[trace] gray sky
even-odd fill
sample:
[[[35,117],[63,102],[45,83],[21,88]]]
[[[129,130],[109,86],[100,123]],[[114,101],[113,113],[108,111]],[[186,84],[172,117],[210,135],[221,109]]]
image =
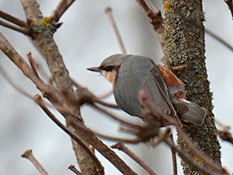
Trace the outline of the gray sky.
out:
[[[144,13],[135,0],[121,0],[117,1],[111,0],[94,1],[88,0],[79,0],[74,3],[61,19],[62,25],[55,34],[55,38],[71,76],[84,86],[88,87],[94,94],[103,94],[111,89],[111,85],[102,77],[96,74],[86,71],[87,67],[98,65],[104,58],[112,54],[120,52],[115,36],[104,12],[105,7],[111,6],[128,53],[137,54],[152,57],[157,63],[162,56],[161,50],[155,34]],[[0,115],[1,119],[0,128],[0,174],[20,174],[25,175],[38,174],[34,167],[26,160],[19,156],[27,149],[32,149],[35,155],[44,166],[47,171],[51,174],[61,175],[71,173],[67,170],[68,164],[76,164],[76,162],[69,137],[65,134],[53,123],[49,120],[46,116],[32,100],[25,97],[8,84],[6,80],[0,74]],[[213,94],[214,112],[217,119],[230,126],[233,126],[232,113],[233,95],[232,91],[233,83],[233,62],[232,53],[222,45],[206,35],[206,59],[209,78]],[[219,35],[230,43],[232,43],[233,35],[230,34],[233,28],[232,21],[229,10],[223,1],[211,0],[213,1],[204,1],[204,9],[206,17],[205,26],[212,31]],[[170,151],[163,144],[153,149],[143,144],[130,147],[161,175],[171,174],[171,167]],[[87,106],[82,106],[82,114],[87,125],[94,130],[111,135],[120,135],[117,130],[119,125],[117,123],[95,111]],[[0,27],[1,31],[13,45],[21,55],[25,58],[28,51],[32,52],[33,56],[42,66],[45,71],[48,71],[44,61],[25,36],[13,31]],[[0,52],[0,63],[5,69],[14,81],[28,92],[33,95],[39,92],[31,82]],[[0,3],[1,10],[23,19],[25,18],[20,2],[12,0],[2,0]],[[222,159],[223,165],[232,171],[233,152],[232,145],[222,142]],[[58,1],[52,0],[48,1],[44,0],[39,1],[43,15],[48,16],[54,8]],[[121,173],[100,156],[101,160],[106,167],[106,174],[116,175]],[[124,154],[119,153],[123,158],[141,174],[145,172],[139,167]],[[128,115],[118,111],[114,112],[130,120],[133,120]],[[115,142],[105,142],[110,146]],[[114,101],[112,96],[107,101]],[[57,114],[62,121],[64,119]],[[161,6],[157,7],[162,10]]]

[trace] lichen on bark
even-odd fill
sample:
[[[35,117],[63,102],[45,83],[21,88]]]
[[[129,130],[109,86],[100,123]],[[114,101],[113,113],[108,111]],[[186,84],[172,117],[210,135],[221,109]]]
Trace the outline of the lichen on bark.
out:
[[[205,60],[205,51],[204,28],[203,22],[204,20],[204,15],[202,7],[202,0],[163,0],[165,13],[164,26],[165,30],[164,35],[165,39],[164,41],[165,47],[164,60],[168,66],[176,66],[185,65],[184,69],[174,72],[185,84],[188,100],[194,102],[207,109],[208,113],[204,124],[199,127],[190,124],[184,126],[184,130],[191,140],[197,144],[197,148],[203,152],[220,165],[221,165],[220,155],[220,146],[216,134],[216,129],[214,121],[214,116],[212,112],[212,94],[209,88],[209,82],[207,78],[207,74]],[[182,150],[190,154],[194,159],[200,163],[202,163],[197,157],[193,156],[191,152],[182,138],[178,136],[178,143]],[[182,161],[184,174],[202,174],[188,166],[189,165]]]

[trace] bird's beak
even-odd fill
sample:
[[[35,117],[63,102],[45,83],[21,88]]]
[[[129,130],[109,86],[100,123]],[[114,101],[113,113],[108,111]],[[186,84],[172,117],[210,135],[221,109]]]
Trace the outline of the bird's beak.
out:
[[[89,67],[91,68],[87,68],[87,70],[96,72],[100,72],[100,71],[99,67]]]

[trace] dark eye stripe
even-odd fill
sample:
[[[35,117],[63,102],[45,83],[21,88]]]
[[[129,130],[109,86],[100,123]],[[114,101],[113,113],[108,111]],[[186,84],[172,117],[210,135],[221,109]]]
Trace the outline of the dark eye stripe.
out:
[[[108,66],[106,67],[102,67],[102,70],[108,71],[112,71],[113,70],[113,66]]]

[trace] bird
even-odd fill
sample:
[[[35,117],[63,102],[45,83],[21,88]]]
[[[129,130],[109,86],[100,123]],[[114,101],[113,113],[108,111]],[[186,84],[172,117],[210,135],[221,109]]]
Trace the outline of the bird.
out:
[[[101,66],[87,68],[87,70],[101,73],[113,86],[113,93],[117,104],[122,110],[131,115],[140,117],[142,116],[142,112],[145,107],[142,102],[139,98],[139,92],[141,91],[145,92],[149,100],[153,106],[161,111],[167,115],[174,117],[178,117],[179,120],[185,123],[191,123],[198,126],[202,125],[206,116],[207,110],[203,107],[201,107],[197,104],[187,100],[186,97],[185,84],[165,65],[156,64],[153,60],[148,57],[138,55],[124,54],[113,54],[102,61]]]

